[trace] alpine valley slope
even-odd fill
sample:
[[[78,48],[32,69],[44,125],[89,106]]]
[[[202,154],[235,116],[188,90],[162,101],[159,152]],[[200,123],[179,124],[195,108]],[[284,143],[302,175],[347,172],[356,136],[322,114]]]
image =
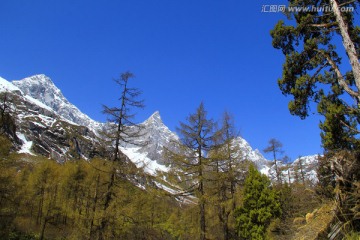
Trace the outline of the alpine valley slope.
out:
[[[101,132],[109,123],[101,123],[93,120],[68,101],[54,84],[49,77],[42,74],[10,82],[0,77],[0,92],[6,92],[10,107],[16,115],[17,130],[16,135],[19,140],[18,149],[20,153],[39,154],[50,157],[60,162],[76,157],[90,159],[96,156],[106,156],[106,146],[102,145]],[[158,111],[157,111],[141,124],[144,132],[140,141],[146,143],[140,146],[126,145],[121,146],[121,150],[137,167],[143,167],[145,172],[151,175],[156,175],[157,171],[167,172],[172,164],[163,154],[165,148],[174,149],[173,142],[179,140],[178,136],[170,130],[163,122]],[[254,162],[258,169],[265,174],[270,175],[272,162],[266,159],[258,150],[254,150],[245,139],[238,137],[234,142],[241,153],[242,158]],[[304,162],[304,166],[309,162],[311,166],[305,168],[309,178],[316,178],[314,171],[317,161],[317,156],[308,156]],[[289,167],[294,169],[297,160]]]

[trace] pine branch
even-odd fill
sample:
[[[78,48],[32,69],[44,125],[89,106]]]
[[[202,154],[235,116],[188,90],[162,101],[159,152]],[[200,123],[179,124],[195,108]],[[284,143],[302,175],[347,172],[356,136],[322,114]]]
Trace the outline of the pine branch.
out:
[[[352,97],[357,100],[358,105],[360,101],[360,94],[357,92],[351,89],[347,84],[336,63],[331,58],[328,54],[323,51],[319,50],[315,50],[324,56],[327,60],[330,65],[333,69],[337,76],[338,82],[341,87]]]

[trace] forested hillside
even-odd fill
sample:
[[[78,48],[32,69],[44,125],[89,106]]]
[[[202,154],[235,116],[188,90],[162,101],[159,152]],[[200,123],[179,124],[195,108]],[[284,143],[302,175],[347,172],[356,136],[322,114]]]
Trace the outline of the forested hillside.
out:
[[[3,136],[1,142],[1,203],[0,207],[2,239],[164,239],[192,239],[200,234],[199,222],[200,218],[197,198],[190,198],[191,201],[185,201],[151,184],[153,179],[132,165],[126,165],[126,178],[116,177],[112,193],[112,200],[105,210],[105,204],[113,163],[103,159],[93,159],[89,161],[76,159],[60,164],[51,159],[20,154],[9,154],[10,142]],[[251,236],[248,234],[256,234],[263,237],[269,234],[277,239],[282,236],[288,236],[295,230],[291,228],[293,218],[303,217],[325,200],[314,193],[314,186],[306,186],[300,182],[269,187],[270,181],[263,175],[260,181],[266,185],[253,186],[254,178],[260,177],[254,168],[249,173],[243,172],[242,179],[250,178],[246,181],[237,183],[230,189],[229,175],[214,172],[204,181],[203,198],[206,223],[205,233],[208,239],[232,239],[238,236]],[[273,201],[275,208],[269,212],[258,209],[256,214],[263,220],[252,222],[247,217],[254,207],[249,197],[253,197],[260,205],[267,208],[269,203]],[[104,219],[110,224],[102,230],[101,223]],[[125,169],[119,164],[115,164],[116,169]]]

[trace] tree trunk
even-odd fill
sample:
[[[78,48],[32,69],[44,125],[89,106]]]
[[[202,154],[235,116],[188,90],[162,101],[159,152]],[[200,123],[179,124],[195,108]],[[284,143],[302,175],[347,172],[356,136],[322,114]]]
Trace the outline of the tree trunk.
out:
[[[342,38],[343,44],[345,48],[347,54],[349,58],[353,73],[355,79],[355,83],[358,90],[360,90],[360,65],[358,56],[353,42],[350,37],[348,27],[343,18],[340,11],[338,3],[334,0],[330,0],[330,3],[337,21],[340,31]],[[358,96],[358,104],[360,101],[360,96]]]
[[[303,167],[303,164],[301,159],[299,159],[299,165],[301,176],[302,182],[305,187],[305,175]]]
[[[288,175],[289,187],[291,184],[291,175],[289,167],[288,169]]]
[[[39,240],[43,240],[44,239],[44,235],[46,227],[47,222],[47,218],[45,218],[41,227],[41,232],[40,233]]]
[[[221,224],[222,228],[223,238],[224,240],[228,240],[229,239],[229,235],[228,218],[229,212],[226,211],[225,206],[220,206],[219,213],[219,217]]]
[[[199,184],[200,200],[199,204],[200,212],[200,240],[204,240],[206,239],[205,235],[206,231],[206,227],[205,210],[205,206],[204,191],[203,186],[202,171],[201,169],[199,174],[200,180]],[[200,166],[200,170],[202,167],[203,166]]]
[[[108,184],[108,188],[105,197],[104,204],[104,208],[103,208],[105,217],[103,216],[100,224],[99,231],[99,240],[105,239],[104,238],[104,234],[103,234],[108,225],[109,221],[107,214],[112,198],[113,194],[113,189],[115,181],[115,177],[116,171],[115,166],[113,166],[112,171],[110,176],[110,180]]]
[[[44,238],[44,237],[46,226],[48,222],[51,218],[50,216],[49,218],[50,210],[50,202],[49,204],[48,209],[44,218],[43,223],[42,221],[41,231],[40,233],[39,240],[43,240]]]
[[[100,174],[98,174],[96,180],[96,184],[95,191],[93,199],[92,215],[90,224],[90,228],[89,239],[94,239],[94,229],[93,231],[94,224],[94,220],[96,211],[96,207],[98,199],[98,191],[100,180]]]
[[[45,190],[42,188],[41,187],[40,194],[40,198],[38,207],[37,218],[37,224],[40,224],[41,222],[42,217],[43,213],[43,206],[44,198]]]
[[[202,146],[199,146],[197,150],[198,152],[198,156],[199,176],[199,188],[200,200],[199,204],[200,212],[200,240],[205,240],[206,238],[205,233],[206,235],[206,228],[205,209],[205,197],[203,173],[203,164],[204,164],[202,160]]]
[[[200,208],[200,240],[206,240],[206,230],[205,213],[205,203],[203,197],[200,197],[203,199],[201,199],[199,204]]]

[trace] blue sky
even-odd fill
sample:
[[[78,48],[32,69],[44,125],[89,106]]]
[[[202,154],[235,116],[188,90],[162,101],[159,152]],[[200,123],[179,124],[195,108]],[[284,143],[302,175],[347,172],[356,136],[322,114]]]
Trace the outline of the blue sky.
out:
[[[269,33],[278,20],[286,18],[281,13],[264,13],[260,11],[264,4],[283,4],[287,1],[276,0],[270,1],[261,0],[253,1],[225,0],[171,0],[95,0],[91,1],[77,0],[46,1],[42,0],[1,0],[0,6],[0,76],[10,80],[20,79],[36,74],[43,73],[50,77],[70,101],[95,120],[105,121],[106,117],[101,114],[101,104],[115,105],[120,91],[112,80],[128,69],[136,75],[131,85],[142,89],[147,108],[139,112],[137,121],[143,121],[158,109],[165,124],[173,131],[203,100],[210,117],[218,120],[225,109],[233,114],[240,133],[253,147],[261,150],[265,148],[270,138],[277,138],[283,143],[285,151],[293,160],[300,155],[322,153],[318,127],[319,117],[314,107],[312,115],[304,121],[291,115],[287,109],[288,99],[282,95],[277,85],[277,80],[281,75],[284,58],[281,52],[272,47]]]

